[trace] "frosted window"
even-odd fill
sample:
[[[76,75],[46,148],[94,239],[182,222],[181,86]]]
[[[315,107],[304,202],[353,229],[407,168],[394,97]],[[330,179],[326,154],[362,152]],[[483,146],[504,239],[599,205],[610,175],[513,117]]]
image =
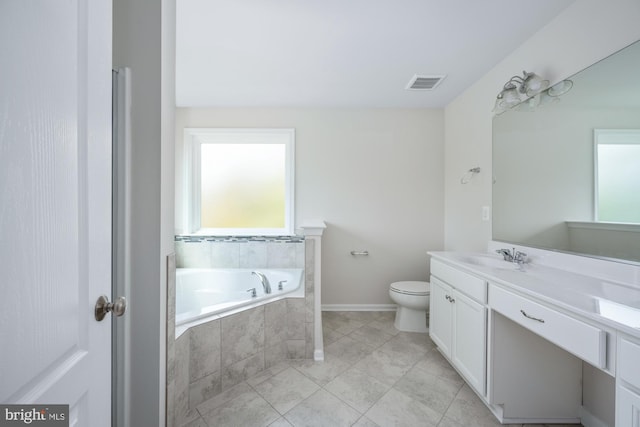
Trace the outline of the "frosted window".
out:
[[[293,216],[294,129],[185,129],[187,183],[189,199],[187,209],[185,229],[190,233],[214,235],[294,235]]]
[[[283,228],[285,224],[285,145],[279,144],[203,144],[201,150],[201,228]]]
[[[596,220],[606,222],[629,223],[640,223],[640,131],[598,130],[596,136]]]

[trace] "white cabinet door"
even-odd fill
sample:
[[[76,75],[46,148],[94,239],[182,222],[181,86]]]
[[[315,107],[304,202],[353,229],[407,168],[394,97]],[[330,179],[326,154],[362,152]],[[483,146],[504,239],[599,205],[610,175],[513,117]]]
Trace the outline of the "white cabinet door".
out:
[[[453,332],[452,361],[472,387],[481,394],[485,395],[486,359],[486,328],[487,308],[453,289]]]
[[[452,288],[432,276],[431,279],[430,310],[429,317],[430,322],[429,325],[430,337],[447,357],[451,357],[452,331],[452,313],[453,305],[450,300],[451,300],[453,292]]]
[[[616,427],[640,427],[640,396],[623,386],[618,385],[616,389],[616,408],[615,423]]]

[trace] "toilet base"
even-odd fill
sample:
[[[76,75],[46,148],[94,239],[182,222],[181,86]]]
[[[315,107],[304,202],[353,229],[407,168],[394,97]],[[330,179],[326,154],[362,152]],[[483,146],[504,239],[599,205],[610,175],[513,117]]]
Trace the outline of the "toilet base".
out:
[[[405,307],[398,306],[394,324],[395,328],[401,331],[408,332],[428,333],[429,331],[427,324],[427,312],[424,310],[417,310]]]

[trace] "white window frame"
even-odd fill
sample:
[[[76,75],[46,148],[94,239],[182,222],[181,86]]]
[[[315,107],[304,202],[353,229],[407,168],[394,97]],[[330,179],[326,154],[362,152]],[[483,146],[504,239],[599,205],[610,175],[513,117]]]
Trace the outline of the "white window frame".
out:
[[[185,220],[184,229],[189,234],[225,236],[231,235],[248,236],[254,236],[294,235],[294,174],[295,152],[295,130],[291,128],[184,128],[185,185],[184,194],[186,195],[184,216]],[[201,228],[200,214],[201,210],[201,146],[208,143],[261,144],[285,144],[285,210],[284,215],[285,223],[283,228]]]
[[[628,144],[632,144],[637,145],[640,138],[640,129],[594,129],[594,212],[594,222],[600,222],[598,208],[600,204],[599,201],[599,180],[598,173],[599,169],[598,156],[598,145],[615,144],[619,145]]]

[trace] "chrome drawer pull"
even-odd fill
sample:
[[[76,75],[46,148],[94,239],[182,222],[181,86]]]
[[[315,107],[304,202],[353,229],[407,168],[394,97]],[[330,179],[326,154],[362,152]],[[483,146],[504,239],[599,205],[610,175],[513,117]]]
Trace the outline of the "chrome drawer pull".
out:
[[[545,323],[545,321],[544,320],[539,318],[533,317],[527,314],[524,310],[520,310],[523,316],[532,320],[539,321],[537,322]]]

